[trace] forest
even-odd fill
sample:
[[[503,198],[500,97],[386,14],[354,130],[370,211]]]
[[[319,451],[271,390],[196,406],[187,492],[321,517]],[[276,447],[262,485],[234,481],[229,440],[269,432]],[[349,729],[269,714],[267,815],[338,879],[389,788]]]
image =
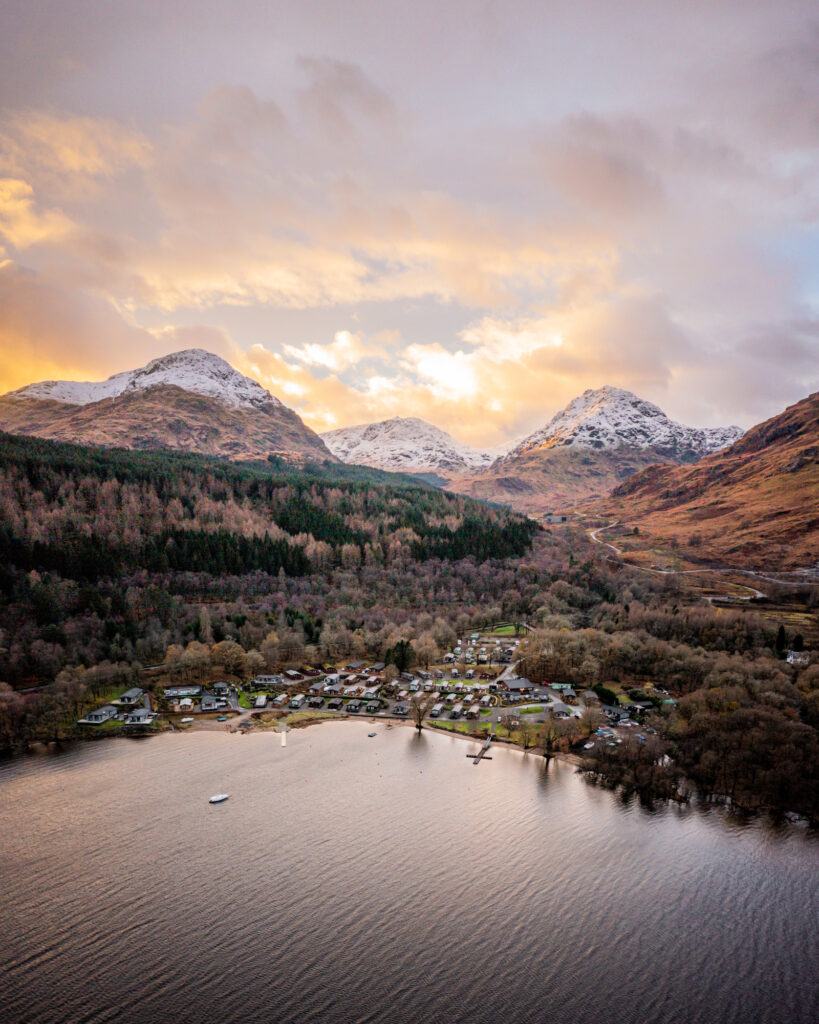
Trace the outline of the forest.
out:
[[[84,702],[117,686],[149,685],[153,669],[184,679],[208,679],[218,672],[244,679],[259,672],[361,659],[427,664],[444,654],[464,632],[498,621],[526,622],[531,629],[517,671],[533,680],[639,691],[663,688],[677,702],[654,710],[651,742],[603,749],[586,768],[590,778],[648,796],[678,796],[685,783],[748,807],[776,807],[819,817],[819,664],[796,669],[784,660],[785,647],[802,638],[781,635],[770,615],[709,605],[668,577],[637,574],[606,559],[578,524],[545,529],[511,512],[386,475],[365,479],[296,472],[278,464],[233,465],[192,455],[111,451],[5,436],[0,449],[0,753],[15,753],[33,740],[72,735],[66,726]],[[807,586],[802,603],[815,611],[819,593]]]

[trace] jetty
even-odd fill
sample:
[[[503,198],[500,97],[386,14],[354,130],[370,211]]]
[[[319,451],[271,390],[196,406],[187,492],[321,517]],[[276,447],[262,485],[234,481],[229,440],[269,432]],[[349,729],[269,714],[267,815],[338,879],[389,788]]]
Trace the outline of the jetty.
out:
[[[487,737],[484,743],[476,754],[468,753],[467,757],[473,758],[473,764],[476,765],[482,760],[491,760],[492,758],[488,756],[488,751],[491,743],[494,737],[494,733],[492,732]]]

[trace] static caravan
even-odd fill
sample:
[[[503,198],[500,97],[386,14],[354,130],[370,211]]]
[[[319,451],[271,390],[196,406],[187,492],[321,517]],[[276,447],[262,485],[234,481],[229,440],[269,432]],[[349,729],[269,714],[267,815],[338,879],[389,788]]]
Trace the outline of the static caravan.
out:
[[[454,705],[451,711],[450,717],[453,719],[457,719],[461,716],[463,709],[463,705],[459,702]]]
[[[475,719],[479,718],[480,710],[480,704],[472,704],[468,709],[466,713],[466,719]]]
[[[444,703],[436,703],[433,707],[430,712],[430,717],[437,718],[440,716],[444,709]]]
[[[290,701],[288,706],[292,709],[297,710],[303,706],[307,699],[304,694],[296,694]]]

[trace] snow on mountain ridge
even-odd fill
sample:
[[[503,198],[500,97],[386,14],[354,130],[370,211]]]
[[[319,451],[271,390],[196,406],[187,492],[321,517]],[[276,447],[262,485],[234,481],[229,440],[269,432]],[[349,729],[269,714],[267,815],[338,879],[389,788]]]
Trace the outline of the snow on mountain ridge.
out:
[[[238,407],[261,407],[272,404],[281,406],[281,402],[255,381],[242,375],[221,357],[201,349],[187,349],[153,360],[141,368],[116,374],[106,380],[97,382],[59,381],[45,381],[29,385],[11,393],[15,397],[46,399],[80,406],[119,396],[128,391],[142,390],[161,385],[172,385],[193,393],[216,399],[229,406]]]
[[[369,466],[383,470],[451,474],[471,469],[488,467],[494,460],[494,453],[474,449],[460,443],[438,427],[415,417],[395,417],[384,421],[337,429],[320,435],[331,452],[344,462]]]
[[[649,448],[673,458],[688,461],[727,447],[744,434],[740,427],[712,428],[693,428],[671,421],[659,407],[625,390],[608,386],[595,390],[589,389],[573,400],[542,428],[527,437],[498,462],[503,463],[537,448],[571,446],[601,450],[625,445],[637,448]]]

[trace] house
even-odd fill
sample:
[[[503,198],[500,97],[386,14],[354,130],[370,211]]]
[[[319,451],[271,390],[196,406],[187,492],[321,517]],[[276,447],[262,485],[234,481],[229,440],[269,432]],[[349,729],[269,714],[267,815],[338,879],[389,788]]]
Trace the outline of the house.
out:
[[[193,708],[193,700],[190,698],[181,698],[178,703],[180,710],[189,710]]]
[[[202,696],[200,708],[202,712],[210,712],[218,710],[219,704],[216,697],[209,695]]]
[[[150,724],[158,716],[149,709],[143,707],[131,711],[126,715],[125,722],[129,724],[133,724],[146,725]]]
[[[617,723],[625,721],[629,718],[629,712],[624,708],[602,704],[601,706],[604,713],[611,721]]]
[[[312,708],[319,708],[323,706],[324,700],[321,695],[312,695],[308,700],[308,706]]]
[[[220,697],[228,697],[230,692],[230,687],[228,683],[224,682],[217,682],[212,685],[212,690],[215,696]]]
[[[509,693],[529,694],[533,692],[535,686],[528,680],[521,677],[512,677],[503,681],[503,684]]]
[[[351,671],[358,672],[365,667],[365,663],[362,661],[357,661],[348,665],[347,669]]]
[[[585,690],[582,695],[583,698],[586,704],[592,704],[599,703],[599,698],[594,690]]]
[[[301,681],[303,677],[302,673],[292,669],[284,672],[284,676],[289,680],[293,682]]]
[[[114,718],[118,713],[117,708],[112,705],[106,705],[89,712],[84,718],[79,721],[84,724],[101,724]]]
[[[362,696],[363,700],[369,701],[376,700],[378,696],[378,687],[369,687],[364,689]]]
[[[312,682],[309,688],[309,694],[321,694],[325,689],[325,684],[324,680],[317,680]]]
[[[255,698],[254,704],[254,708],[258,710],[265,708],[267,703],[267,697],[264,693]]]
[[[796,667],[806,667],[809,663],[810,657],[809,652],[801,651],[799,652],[790,650],[787,652],[786,659],[787,663]]]
[[[164,692],[165,697],[170,699],[175,698],[199,698],[204,690],[201,685],[174,685],[165,687]]]
[[[112,702],[114,705],[123,706],[134,706],[142,700],[144,691],[140,688],[131,688],[124,693],[118,698]]]
[[[565,515],[554,514],[550,513],[544,517],[544,521],[551,524],[563,523],[567,523],[567,516]]]
[[[379,662],[367,669],[368,674],[376,674],[381,672],[386,668],[385,663]]]
[[[323,687],[323,693],[329,696],[337,696],[342,692],[344,688],[342,683],[336,679],[335,681],[327,683]]]
[[[269,688],[283,685],[283,679],[281,675],[270,675],[266,674],[257,676],[251,681],[251,686],[256,689]],[[220,686],[225,684],[216,684]],[[216,685],[213,690],[216,691]]]

